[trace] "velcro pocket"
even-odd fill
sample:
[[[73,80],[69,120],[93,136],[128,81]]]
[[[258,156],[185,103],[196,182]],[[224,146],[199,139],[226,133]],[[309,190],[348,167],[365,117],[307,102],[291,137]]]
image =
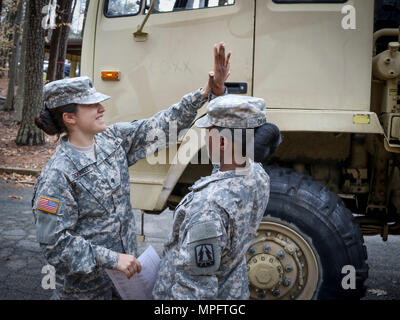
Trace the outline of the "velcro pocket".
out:
[[[53,214],[46,213],[39,211],[37,214],[36,226],[36,230],[37,238],[38,242],[44,244],[54,244],[56,239],[55,238],[55,234],[57,223],[57,215]]]
[[[216,221],[210,221],[198,223],[191,227],[189,231],[188,232],[188,243],[190,243],[194,242],[211,238],[215,238],[221,236],[223,231],[219,230],[220,223],[217,219]]]

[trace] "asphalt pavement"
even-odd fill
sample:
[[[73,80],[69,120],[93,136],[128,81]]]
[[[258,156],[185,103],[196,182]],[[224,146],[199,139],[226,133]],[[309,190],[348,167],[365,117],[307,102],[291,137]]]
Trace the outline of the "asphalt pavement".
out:
[[[46,264],[36,239],[33,215],[31,209],[32,187],[20,187],[0,181],[0,300],[8,300],[12,299],[23,300],[47,300],[51,295],[51,289],[47,290],[43,289],[41,284],[44,276],[42,269]],[[368,263],[370,267],[369,277],[366,283],[368,290],[365,300],[400,300],[400,236],[389,236],[388,242],[383,242],[379,236],[365,238],[369,258]],[[172,211],[166,210],[159,215],[144,214],[144,225],[145,241],[138,244],[139,254],[151,244],[161,256],[163,244],[170,231],[172,220]],[[140,233],[141,219],[140,211],[136,211],[135,216],[138,234]]]

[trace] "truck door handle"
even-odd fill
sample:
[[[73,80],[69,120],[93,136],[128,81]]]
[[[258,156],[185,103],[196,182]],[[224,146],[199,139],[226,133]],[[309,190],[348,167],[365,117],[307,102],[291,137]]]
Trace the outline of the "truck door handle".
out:
[[[228,93],[231,94],[246,94],[248,86],[247,83],[243,82],[226,82],[225,85],[228,90]]]

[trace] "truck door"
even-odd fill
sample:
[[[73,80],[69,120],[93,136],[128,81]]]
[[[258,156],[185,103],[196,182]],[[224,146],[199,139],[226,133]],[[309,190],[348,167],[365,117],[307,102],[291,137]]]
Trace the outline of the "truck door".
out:
[[[93,79],[97,90],[112,96],[112,99],[106,102],[106,122],[111,123],[146,118],[176,102],[185,94],[203,86],[207,82],[208,72],[213,68],[213,45],[222,41],[226,43],[227,49],[233,51],[231,77],[228,81],[248,84],[246,93],[251,94],[253,55],[254,15],[254,1],[240,0],[157,0],[154,10],[142,31],[148,33],[148,41],[138,42],[134,40],[133,34],[144,19],[151,1],[139,0],[100,0],[97,4],[97,17],[94,47]],[[105,81],[101,79],[101,71],[120,71],[120,81]]]
[[[371,72],[372,60],[373,0],[256,0],[256,14],[254,95],[266,99],[268,108],[280,109],[349,110],[369,111],[370,105]]]

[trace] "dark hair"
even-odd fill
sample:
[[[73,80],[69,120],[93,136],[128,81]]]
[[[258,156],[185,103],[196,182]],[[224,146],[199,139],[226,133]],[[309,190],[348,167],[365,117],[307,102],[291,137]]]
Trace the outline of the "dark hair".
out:
[[[250,141],[254,143],[254,161],[264,163],[277,149],[281,142],[281,136],[279,128],[275,125],[271,123],[267,123],[259,127],[252,129],[243,129],[216,127],[217,131],[228,130],[231,132],[232,142],[234,142],[237,137],[241,145],[242,156],[246,157],[247,145]],[[250,139],[250,137],[246,134],[250,130],[254,130],[254,140]]]
[[[254,139],[254,161],[264,163],[276,150],[282,141],[282,140],[279,128],[275,125],[271,123],[267,123],[259,127],[255,128]]]
[[[46,107],[42,109],[39,115],[35,117],[35,125],[49,135],[54,135],[58,134],[59,137],[61,133],[68,132],[63,120],[63,113],[77,113],[78,109],[77,104],[73,103],[58,107],[53,109],[49,109]]]

